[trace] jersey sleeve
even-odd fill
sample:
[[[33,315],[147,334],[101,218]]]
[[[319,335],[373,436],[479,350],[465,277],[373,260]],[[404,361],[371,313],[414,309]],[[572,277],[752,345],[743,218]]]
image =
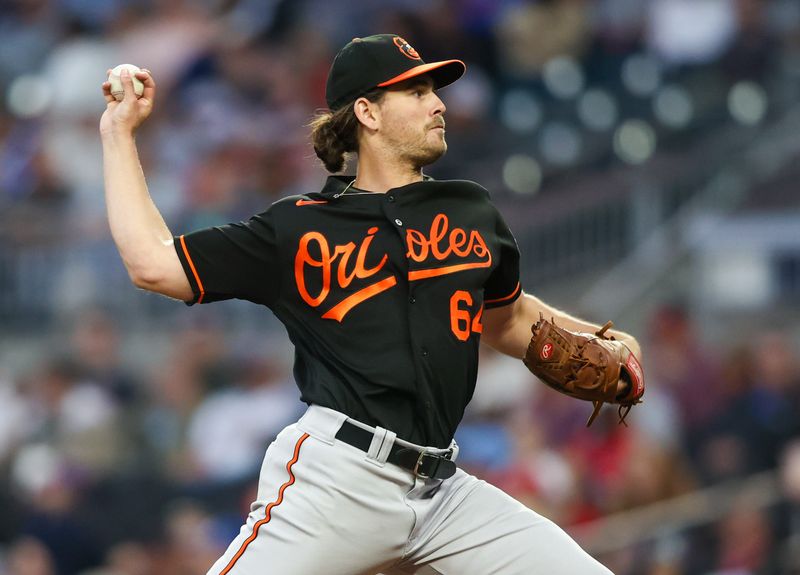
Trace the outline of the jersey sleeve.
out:
[[[496,230],[499,258],[499,262],[492,272],[484,287],[484,305],[486,309],[490,309],[505,306],[515,301],[522,293],[519,277],[519,264],[520,254],[516,240],[499,212],[496,212]]]
[[[282,281],[279,262],[280,254],[274,214],[271,209],[244,222],[235,223],[203,229],[174,238],[175,249],[194,293],[194,299],[185,303],[190,305],[236,298],[270,306],[278,299]]]

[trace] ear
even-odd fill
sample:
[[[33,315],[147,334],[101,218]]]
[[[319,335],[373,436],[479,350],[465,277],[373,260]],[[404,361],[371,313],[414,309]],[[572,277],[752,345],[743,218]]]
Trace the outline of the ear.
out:
[[[369,101],[367,98],[361,97],[354,102],[354,114],[361,124],[366,128],[370,130],[377,130],[380,125],[380,107],[378,103]]]

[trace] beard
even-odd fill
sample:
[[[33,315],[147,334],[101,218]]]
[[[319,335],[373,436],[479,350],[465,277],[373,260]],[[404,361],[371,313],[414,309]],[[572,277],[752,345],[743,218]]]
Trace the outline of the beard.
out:
[[[425,145],[421,145],[409,150],[405,156],[407,161],[417,170],[432,164],[445,154],[447,150],[447,146],[446,141],[442,138],[438,143],[432,143],[426,140],[424,142]]]
[[[433,163],[447,152],[447,144],[443,134],[430,131],[433,126],[443,126],[443,122],[440,121],[426,127],[422,133],[412,131],[406,123],[398,125],[395,130],[389,130],[394,136],[386,139],[389,145],[403,162],[409,164],[414,170],[418,170]]]

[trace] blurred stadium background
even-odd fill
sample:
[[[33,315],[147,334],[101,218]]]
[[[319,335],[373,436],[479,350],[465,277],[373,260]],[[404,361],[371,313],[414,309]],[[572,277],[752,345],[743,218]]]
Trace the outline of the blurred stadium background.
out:
[[[133,288],[111,241],[105,217],[98,121],[104,107],[99,88],[108,67],[128,61],[152,70],[160,87],[156,111],[137,137],[150,190],[174,233],[246,218],[283,195],[318,189],[325,176],[307,142],[306,122],[323,103],[324,81],[333,54],[354,36],[389,31],[402,35],[429,60],[458,56],[469,63],[466,77],[441,93],[447,105],[449,153],[428,172],[436,178],[471,178],[487,186],[520,241],[525,289],[567,310],[599,322],[611,318],[642,341],[648,394],[623,428],[610,407],[589,431],[583,427],[589,408],[537,384],[518,362],[484,350],[477,394],[459,433],[462,465],[560,523],[618,575],[800,574],[800,161],[800,3],[796,0],[353,0],[342,2],[311,0],[3,0],[0,5],[0,573],[6,575],[202,575],[235,533],[253,496],[260,459],[270,439],[302,410],[291,376],[292,349],[270,313],[239,301],[192,308]]]

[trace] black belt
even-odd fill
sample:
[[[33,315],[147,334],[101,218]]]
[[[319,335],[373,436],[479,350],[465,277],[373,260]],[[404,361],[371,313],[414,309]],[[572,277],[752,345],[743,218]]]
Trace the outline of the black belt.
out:
[[[391,449],[386,461],[409,470],[416,475],[423,478],[446,479],[454,475],[456,468],[455,463],[449,459],[453,452],[442,455],[435,454],[427,451],[404,447],[395,442]],[[363,451],[368,453],[374,433],[345,421],[336,435],[336,439],[340,440]]]

